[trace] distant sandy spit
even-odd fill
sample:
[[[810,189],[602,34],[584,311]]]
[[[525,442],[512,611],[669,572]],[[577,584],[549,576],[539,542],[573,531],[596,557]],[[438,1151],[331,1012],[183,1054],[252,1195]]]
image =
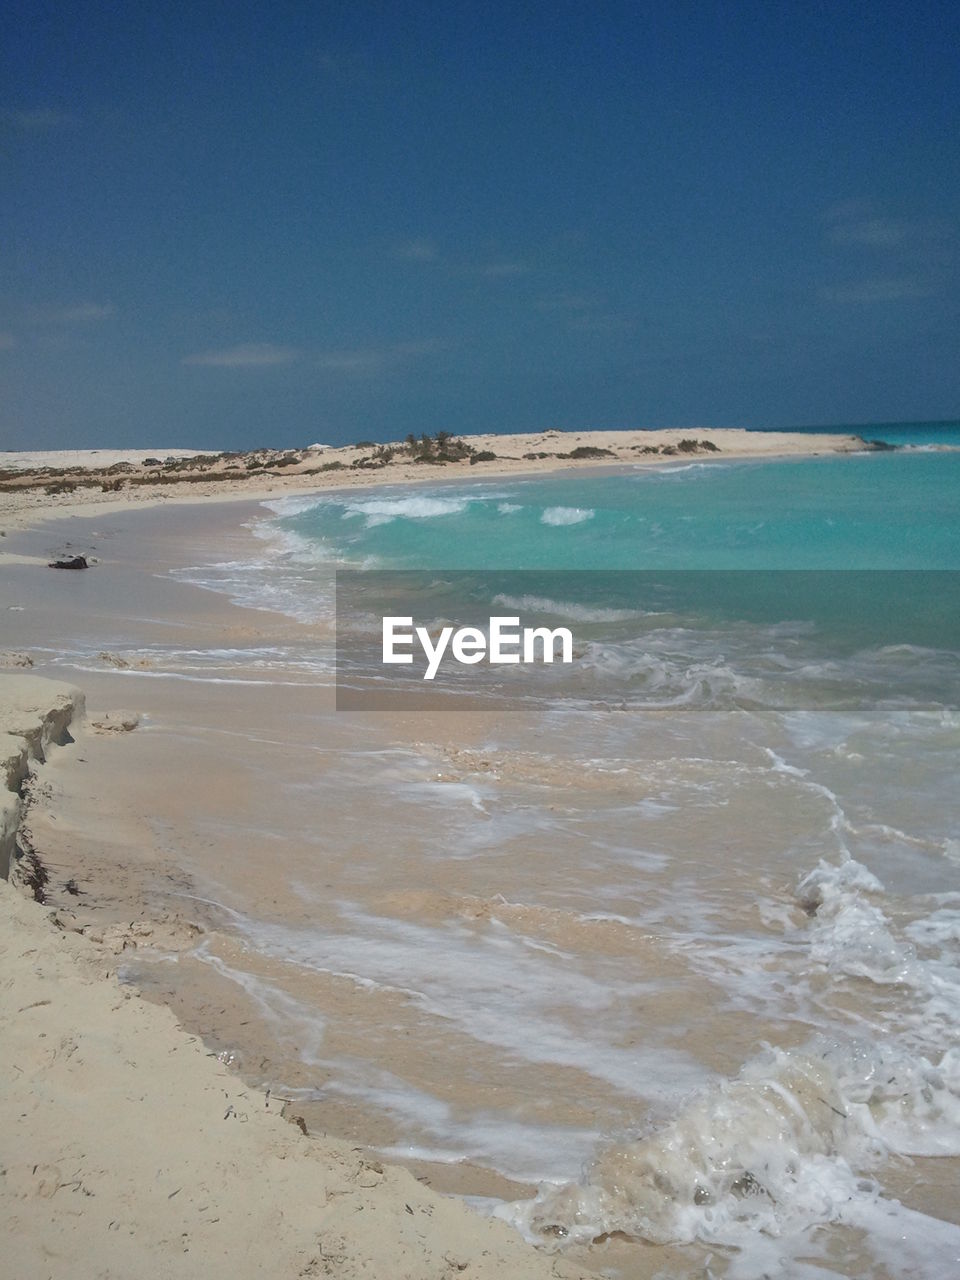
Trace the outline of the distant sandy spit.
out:
[[[167,448],[161,450],[147,448],[131,450],[91,449],[24,451],[0,451],[0,473],[6,470],[27,471],[46,469],[104,469],[120,463],[141,464],[145,458],[153,456],[162,459],[173,457],[178,459],[203,456],[206,451],[193,449]]]
[[[4,1240],[4,1273],[25,1280],[125,1280],[130,1276],[222,1280],[321,1276],[393,1280],[449,1280],[461,1274],[481,1280],[581,1280],[589,1274],[568,1261],[538,1253],[503,1223],[481,1217],[457,1199],[439,1196],[406,1171],[384,1165],[345,1143],[305,1133],[279,1116],[283,1100],[249,1089],[179,1026],[170,1010],[147,1002],[118,982],[114,952],[71,930],[70,920],[28,898],[31,875],[21,850],[12,874],[19,887],[0,879],[0,1023],[4,1057],[0,1077],[0,1226]],[[7,842],[21,817],[20,793],[31,778],[42,779],[48,754],[81,750],[85,732],[83,694],[69,686],[12,671],[0,675],[0,789]]]
[[[96,514],[104,505],[119,511],[145,504],[207,500],[259,500],[287,493],[425,482],[539,474],[566,470],[667,464],[678,461],[716,462],[726,459],[765,459],[858,453],[878,447],[854,435],[820,435],[723,429],[558,432],[484,435],[428,447],[408,442],[329,448],[319,444],[300,449],[208,454],[186,450],[67,451],[43,453],[0,454],[0,529],[28,526],[47,516]]]

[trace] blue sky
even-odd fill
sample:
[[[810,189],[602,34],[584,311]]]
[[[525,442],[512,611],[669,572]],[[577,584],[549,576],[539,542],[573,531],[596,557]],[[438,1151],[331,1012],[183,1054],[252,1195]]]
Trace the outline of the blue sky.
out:
[[[958,256],[960,173],[960,9],[953,3],[747,2],[446,3],[100,4],[12,1],[0,22],[0,448],[176,445],[225,448],[402,437],[410,431],[721,425],[763,426],[952,417],[960,411]]]

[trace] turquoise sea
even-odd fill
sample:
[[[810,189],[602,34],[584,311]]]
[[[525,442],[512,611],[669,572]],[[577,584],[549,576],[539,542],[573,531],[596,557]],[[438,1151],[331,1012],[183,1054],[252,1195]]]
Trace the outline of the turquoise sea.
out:
[[[305,550],[356,566],[387,568],[562,569],[960,569],[960,453],[903,453],[776,462],[694,461],[606,474],[591,471],[520,480],[427,485],[370,493],[345,492],[316,499],[290,498],[271,504],[281,517],[278,528],[305,540]]]

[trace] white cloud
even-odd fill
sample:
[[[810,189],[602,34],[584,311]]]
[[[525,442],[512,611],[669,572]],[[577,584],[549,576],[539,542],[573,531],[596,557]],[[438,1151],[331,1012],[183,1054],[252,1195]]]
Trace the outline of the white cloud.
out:
[[[415,239],[396,246],[394,256],[406,261],[417,262],[425,262],[436,261],[440,255],[434,242],[428,239]]]
[[[63,323],[83,323],[94,322],[106,319],[114,314],[116,308],[111,304],[99,304],[87,302],[75,306],[62,308],[54,318]]]
[[[905,220],[887,216],[876,211],[869,201],[858,199],[837,204],[825,212],[824,221],[830,224],[826,234],[829,241],[836,245],[852,245],[881,250],[913,247],[919,250],[948,240],[954,231],[948,222],[934,219]]]
[[[598,295],[586,293],[562,292],[540,298],[535,305],[537,309],[545,312],[580,313],[592,310],[602,305],[603,301]]]
[[[936,219],[902,220],[877,211],[867,200],[851,200],[835,206],[824,214],[826,242],[833,247],[834,266],[844,263],[838,274],[847,278],[820,288],[819,295],[823,301],[845,304],[889,303],[932,296],[942,291],[945,273],[953,258],[953,228],[949,222]]]
[[[434,353],[443,346],[433,339],[416,342],[407,342],[376,348],[334,350],[321,353],[316,360],[320,368],[333,372],[352,374],[377,373],[402,363]]]
[[[67,325],[95,323],[109,318],[115,314],[116,308],[111,304],[86,301],[73,304],[32,306],[27,309],[26,315],[29,322],[33,324],[62,324]]]
[[[383,367],[388,361],[387,353],[379,351],[358,349],[327,352],[318,357],[318,366],[329,371],[352,373],[375,371]]]
[[[287,365],[296,361],[300,354],[299,349],[267,343],[246,343],[225,349],[194,354],[183,358],[182,364],[198,366],[230,368],[265,367]]]
[[[825,287],[820,290],[820,296],[826,301],[836,303],[876,303],[900,301],[931,296],[936,290],[931,282],[920,277],[906,276],[877,277],[842,285]]]
[[[455,275],[491,279],[505,279],[530,274],[531,268],[528,263],[520,259],[508,257],[496,257],[486,262],[461,256],[443,255],[436,242],[428,238],[419,238],[395,244],[391,252],[395,259],[412,263],[438,264]],[[493,247],[488,251],[495,253],[497,247]]]
[[[918,229],[907,223],[885,218],[876,217],[841,223],[833,227],[830,233],[830,240],[836,244],[854,244],[878,248],[894,247],[913,237]]]

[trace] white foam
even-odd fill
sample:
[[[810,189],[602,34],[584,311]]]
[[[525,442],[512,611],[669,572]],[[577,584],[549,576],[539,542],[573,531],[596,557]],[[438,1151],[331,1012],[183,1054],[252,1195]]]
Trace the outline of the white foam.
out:
[[[595,509],[585,508],[558,506],[545,508],[541,516],[541,523],[550,526],[568,526],[580,524],[593,519],[595,515]]]
[[[242,607],[283,614],[306,623],[333,619],[334,611],[332,550],[320,540],[309,539],[268,522],[260,522],[249,526],[256,537],[266,543],[263,555],[237,561],[217,561],[200,565],[190,565],[170,571],[172,577],[202,589],[228,595],[232,602]]]
[[[283,498],[264,500],[260,505],[283,517],[295,516],[329,503],[331,499],[325,495],[311,495],[295,496],[291,495]]]
[[[535,1199],[502,1206],[497,1213],[535,1240],[587,1243],[615,1230],[656,1243],[704,1241],[744,1249],[736,1274],[744,1277],[773,1273],[754,1269],[756,1241],[763,1236],[788,1239],[830,1221],[866,1224],[880,1214],[897,1215],[903,1207],[881,1197],[879,1184],[855,1172],[877,1166],[888,1151],[925,1152],[927,1131],[949,1129],[960,1139],[960,1078],[953,1062],[934,1066],[924,1059],[885,1054],[869,1044],[829,1042],[820,1038],[795,1051],[770,1050],[746,1064],[737,1079],[706,1090],[667,1125],[636,1141],[615,1145],[596,1157],[580,1184],[543,1185]],[[935,1224],[948,1251],[960,1245],[960,1229]],[[898,1247],[897,1233],[885,1233],[884,1251]],[[783,1260],[783,1250],[773,1250],[772,1258]],[[913,1214],[912,1226],[928,1220]],[[931,1268],[921,1275],[942,1275]]]
[[[634,1098],[670,1097],[703,1081],[704,1073],[686,1053],[663,1046],[620,1048],[621,1021],[616,1012],[624,1002],[639,999],[652,984],[604,970],[595,976],[573,970],[550,954],[529,949],[522,934],[509,933],[489,923],[472,928],[458,919],[436,927],[374,916],[349,904],[340,904],[345,932],[323,933],[247,920],[242,930],[258,950],[311,969],[349,978],[359,984],[404,993],[428,1015],[450,1022],[481,1043],[495,1046],[531,1063],[556,1064],[580,1069]],[[578,1022],[589,1027],[589,1035],[575,1032]]]
[[[317,644],[301,649],[287,646],[253,646],[246,648],[183,649],[172,646],[160,646],[114,649],[107,656],[106,666],[101,647],[58,651],[53,661],[58,665],[101,675],[170,679],[215,683],[286,684],[326,681],[335,673],[335,656],[331,645]]]
[[[892,1004],[886,1021],[903,1042],[937,1049],[952,1038],[960,1019],[960,973],[954,941],[960,930],[954,911],[944,909],[910,923],[900,938],[877,898],[883,886],[866,868],[849,858],[835,868],[824,862],[800,883],[798,896],[807,911],[813,913],[810,928],[810,957],[831,972],[868,980],[878,986],[902,990],[906,998]]]
[[[415,1141],[411,1143],[400,1142],[379,1150],[389,1158],[456,1163],[467,1160],[495,1169],[509,1178],[525,1181],[561,1176],[563,1170],[579,1165],[594,1145],[596,1136],[592,1130],[539,1123],[529,1125],[508,1115],[467,1107],[457,1108],[387,1071],[374,1069],[358,1059],[332,1060],[325,1064],[333,1073],[323,1092],[359,1099],[393,1118]]]
[[[297,1053],[307,1064],[315,1066],[321,1064],[325,1027],[325,1021],[315,1008],[291,996],[280,987],[233,966],[211,952],[210,943],[205,941],[192,951],[194,958],[214,968],[219,974],[240,986],[274,1030],[280,1043],[291,1045],[295,1043]]]
[[[572,602],[557,601],[550,598],[531,594],[517,596],[506,594],[499,594],[493,597],[493,603],[512,609],[525,610],[581,622],[618,622],[642,618],[648,615],[638,610],[629,610],[592,607]]]
[[[691,463],[668,465],[657,467],[656,472],[659,475],[670,475],[704,470],[709,466],[716,465],[699,462],[689,462]]]
[[[269,548],[276,559],[285,560],[304,565],[324,564],[337,559],[335,551],[324,540],[305,537],[291,530],[284,529],[270,522],[256,522],[248,526],[256,537],[269,543]],[[238,567],[249,567],[251,562],[241,562]]]
[[[354,501],[345,504],[343,519],[359,516],[365,517],[366,527],[370,528],[402,518],[419,520],[436,518],[463,513],[472,499],[465,497],[436,497],[419,494],[414,496],[394,498],[383,498]]]
[[[960,946],[960,910],[953,908],[943,907],[921,918],[906,926],[905,933],[919,946],[936,946],[945,947]]]

